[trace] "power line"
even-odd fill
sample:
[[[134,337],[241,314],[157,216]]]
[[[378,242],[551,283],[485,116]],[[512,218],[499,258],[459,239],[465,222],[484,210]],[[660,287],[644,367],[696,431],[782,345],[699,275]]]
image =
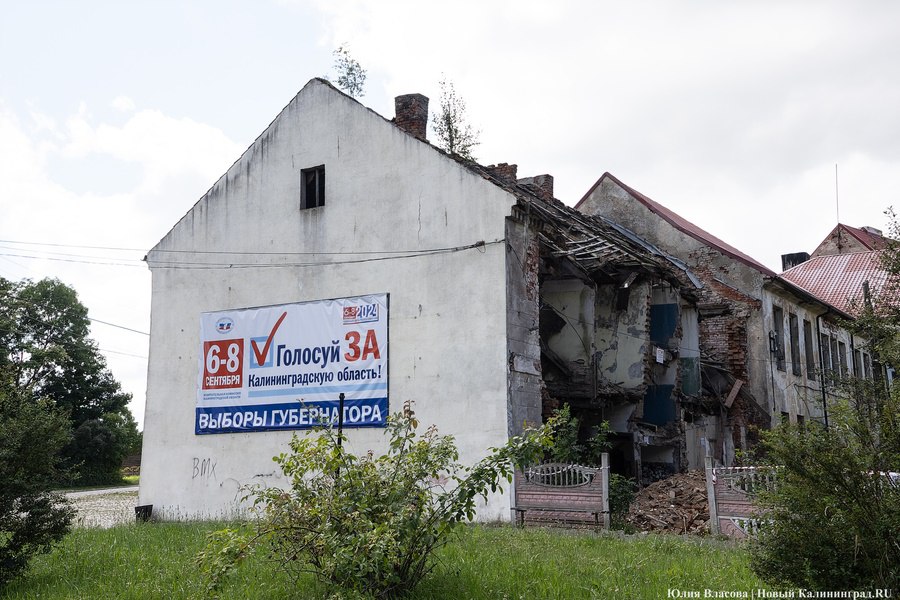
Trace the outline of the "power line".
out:
[[[489,242],[480,241],[469,245],[419,250],[394,251],[324,252],[266,252],[252,253],[233,251],[163,251],[193,254],[238,255],[243,257],[258,256],[342,256],[378,254],[387,256],[381,256],[348,260],[268,263],[252,262],[205,262],[168,260],[168,261],[147,261],[151,267],[178,269],[213,269],[307,267],[353,264],[387,260],[393,260],[457,252],[472,249],[482,249],[486,246],[506,242],[502,239]],[[82,264],[90,264],[104,266],[120,266],[138,268],[144,268],[144,264],[132,264],[115,262],[115,260],[137,260],[120,257],[112,257],[105,262],[79,259],[29,255],[5,252],[0,252],[0,256],[4,256]],[[91,256],[86,258],[104,259],[104,257]],[[56,253],[65,256],[79,256]]]
[[[111,350],[102,348],[97,348],[102,352],[120,355],[146,360],[148,360],[148,357],[124,352]]]
[[[88,255],[82,254],[76,254],[43,250],[34,250],[35,252],[39,252],[45,255],[63,256],[64,257],[110,260],[114,259],[119,260],[128,260],[136,262],[142,262],[141,259],[136,259],[117,256],[105,256],[93,254]],[[10,250],[18,252],[22,249],[11,246],[0,245],[0,249]]]
[[[468,245],[445,248],[412,251],[402,255],[373,257],[348,260],[297,262],[267,263],[217,262],[196,262],[158,261],[148,260],[148,264],[153,268],[186,269],[223,269],[256,268],[314,267],[323,266],[334,266],[411,258],[459,252],[474,249],[478,249],[483,252],[486,246],[505,243],[504,239],[488,242],[481,241]]]
[[[147,336],[151,335],[146,332],[141,331],[124,326],[112,323],[98,319],[88,317],[90,321],[99,323],[113,327],[136,333]]]
[[[62,247],[71,248],[92,249],[109,250],[130,251],[145,252],[147,249],[136,248],[114,247],[69,244],[51,243],[10,240],[4,240],[0,239],[0,243],[7,243],[27,245],[40,246]]]
[[[61,262],[99,265],[106,266],[123,266],[128,267],[143,268],[144,266],[140,264],[131,264],[112,262],[102,262],[81,260],[28,255],[11,253],[5,253],[0,253],[0,256],[34,259],[37,260],[45,260]]]

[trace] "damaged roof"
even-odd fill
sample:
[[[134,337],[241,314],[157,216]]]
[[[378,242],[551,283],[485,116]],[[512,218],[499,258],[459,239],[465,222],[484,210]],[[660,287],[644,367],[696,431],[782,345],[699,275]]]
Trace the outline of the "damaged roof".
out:
[[[586,215],[552,197],[546,197],[533,184],[514,182],[499,176],[489,167],[453,156],[472,170],[513,194],[519,199],[520,208],[550,226],[540,234],[541,242],[549,248],[554,256],[570,259],[583,271],[591,275],[601,272],[612,277],[622,270],[642,269],[665,278],[674,270],[681,273],[696,288],[703,288],[702,283],[683,261],[665,252],[630,230],[602,216]]]

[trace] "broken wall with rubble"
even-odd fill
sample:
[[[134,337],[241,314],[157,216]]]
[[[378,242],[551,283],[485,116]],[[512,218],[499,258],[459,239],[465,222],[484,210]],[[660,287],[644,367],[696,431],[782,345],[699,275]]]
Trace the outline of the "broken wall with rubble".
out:
[[[605,420],[610,424],[612,447],[610,451],[612,469],[646,484],[687,468],[698,468],[705,454],[704,439],[718,434],[707,430],[707,425],[720,426],[715,417],[708,423],[700,412],[692,410],[689,423],[684,421],[685,405],[692,404],[701,392],[698,312],[695,301],[674,284],[647,270],[635,267],[623,271],[616,281],[573,275],[568,263],[546,251],[542,254],[539,292],[542,375],[548,402],[544,417],[563,403],[570,405],[586,434]],[[687,429],[701,434],[688,437]]]

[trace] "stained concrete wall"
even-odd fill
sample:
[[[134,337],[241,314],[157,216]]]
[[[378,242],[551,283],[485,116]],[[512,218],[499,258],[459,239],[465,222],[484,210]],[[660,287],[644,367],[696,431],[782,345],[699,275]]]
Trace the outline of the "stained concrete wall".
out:
[[[854,337],[837,323],[832,315],[827,315],[824,307],[801,302],[787,290],[773,283],[766,286],[764,291],[763,320],[767,334],[776,331],[775,307],[779,307],[783,314],[781,336],[783,341],[784,367],[779,369],[778,361],[769,360],[770,388],[774,390],[772,401],[773,425],[782,418],[782,414],[786,412],[791,423],[796,423],[798,416],[807,421],[824,419],[821,373],[820,335],[825,335],[834,340],[834,349],[843,350],[843,363],[838,358],[838,365],[845,364],[849,373],[853,371],[853,349],[863,348],[865,340]],[[793,352],[791,346],[790,315],[797,315],[797,346],[799,361],[799,374],[793,373]],[[826,384],[826,397],[829,402],[834,399],[835,388]],[[807,365],[807,353],[811,353],[816,367],[811,372]],[[807,339],[803,324],[804,320],[810,323],[811,339]],[[834,352],[829,347],[826,358],[830,358]],[[822,319],[817,320],[818,315],[823,315]]]
[[[632,286],[628,292],[626,308],[619,311],[617,303],[622,292],[618,286],[608,285],[598,287],[596,304],[597,326],[594,341],[596,347],[598,367],[598,376],[626,389],[636,389],[645,385],[647,374],[647,359],[650,346],[647,340],[650,285],[644,281]]]
[[[421,422],[455,436],[463,462],[471,463],[508,438],[508,370],[505,224],[515,198],[326,84],[314,79],[301,91],[243,155],[147,255],[152,274],[152,318],[140,504],[154,504],[154,512],[168,518],[223,516],[236,509],[240,486],[248,484],[285,485],[270,458],[286,449],[290,432],[264,432],[195,436],[194,413],[199,363],[199,320],[200,312],[384,292],[390,293],[390,411],[398,411],[404,401],[412,400]],[[299,170],[320,165],[326,168],[325,207],[300,210]],[[483,240],[487,244],[475,249],[356,263],[346,260],[396,255],[345,255],[339,253],[418,251],[467,245]],[[349,445],[356,453],[386,448],[381,429],[349,430]],[[510,497],[496,493],[479,513],[480,519],[509,518]],[[258,261],[285,266],[233,268],[221,264]],[[227,258],[209,253],[225,250],[284,254],[237,255]],[[209,261],[221,263],[214,268],[191,268]]]
[[[549,307],[566,322],[559,331],[547,339],[546,343],[553,352],[567,362],[580,362],[585,365],[590,365],[592,350],[592,339],[594,335],[594,290],[579,279],[549,280],[541,286],[540,293],[544,305]]]

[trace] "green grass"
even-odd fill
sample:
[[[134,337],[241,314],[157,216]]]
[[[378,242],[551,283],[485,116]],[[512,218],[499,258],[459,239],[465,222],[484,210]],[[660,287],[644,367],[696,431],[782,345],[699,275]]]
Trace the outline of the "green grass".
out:
[[[746,553],[739,547],[715,540],[679,538],[672,536],[620,536],[553,530],[475,526],[463,528],[458,538],[439,552],[437,568],[410,597],[423,599],[502,598],[666,598],[669,587],[685,590],[749,590],[764,586],[749,570]],[[222,525],[205,523],[128,525],[107,530],[85,529],[75,530],[51,554],[35,558],[27,575],[9,585],[4,598],[134,598],[200,598],[203,594],[203,580],[192,560],[203,545],[206,533]],[[268,561],[254,558],[236,570],[231,576],[221,598],[326,598],[335,591],[309,577],[296,587]]]

